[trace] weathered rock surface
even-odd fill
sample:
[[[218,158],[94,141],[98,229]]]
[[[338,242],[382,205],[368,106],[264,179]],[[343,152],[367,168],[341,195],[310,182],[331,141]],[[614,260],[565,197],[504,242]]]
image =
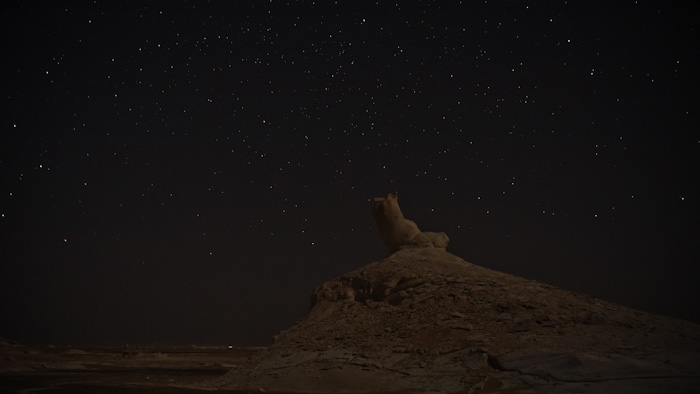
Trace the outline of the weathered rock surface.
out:
[[[700,326],[689,322],[639,311],[471,264],[443,250],[434,248],[401,249],[387,258],[320,285],[314,292],[310,312],[294,326],[276,337],[274,344],[215,382],[217,387],[293,392],[415,392],[592,393],[605,392],[628,393],[700,393]]]

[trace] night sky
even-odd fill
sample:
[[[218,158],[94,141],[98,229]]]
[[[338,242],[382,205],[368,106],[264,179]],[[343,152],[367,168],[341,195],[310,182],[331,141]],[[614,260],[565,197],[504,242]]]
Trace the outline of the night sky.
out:
[[[295,2],[275,1],[190,1],[2,2],[2,139],[0,143],[0,309],[0,336],[35,344],[97,344],[152,343],[262,345],[305,314],[315,285],[388,255],[372,222],[372,198],[397,190],[403,213],[424,231],[445,231],[452,240],[447,250],[470,262],[655,313],[700,322],[698,171],[700,167],[698,4],[682,1],[505,1]]]

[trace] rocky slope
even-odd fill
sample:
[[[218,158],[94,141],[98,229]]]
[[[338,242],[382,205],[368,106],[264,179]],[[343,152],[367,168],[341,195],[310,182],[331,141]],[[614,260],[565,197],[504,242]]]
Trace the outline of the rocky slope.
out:
[[[216,387],[291,392],[518,392],[591,393],[595,392],[668,393],[700,392],[700,326],[685,321],[638,311],[591,297],[473,265],[441,249],[419,248],[401,250],[387,258],[320,285],[312,296],[312,306],[308,314],[293,327],[277,336],[272,346],[231,371],[215,383]]]

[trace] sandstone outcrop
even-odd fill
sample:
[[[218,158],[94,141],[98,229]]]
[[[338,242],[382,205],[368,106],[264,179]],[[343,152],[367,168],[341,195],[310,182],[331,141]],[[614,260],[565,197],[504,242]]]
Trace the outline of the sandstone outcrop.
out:
[[[408,248],[320,285],[314,291],[310,311],[297,324],[277,336],[273,345],[232,370],[214,384],[216,388],[315,393],[403,392],[408,393],[600,393],[685,393],[696,392],[700,385],[700,326],[689,322],[643,312],[468,263],[456,256],[438,248]]]
[[[415,222],[405,218],[398,204],[398,192],[390,193],[385,197],[374,197],[373,215],[381,237],[391,254],[405,247],[425,247],[446,248],[450,240],[444,232],[421,232]]]

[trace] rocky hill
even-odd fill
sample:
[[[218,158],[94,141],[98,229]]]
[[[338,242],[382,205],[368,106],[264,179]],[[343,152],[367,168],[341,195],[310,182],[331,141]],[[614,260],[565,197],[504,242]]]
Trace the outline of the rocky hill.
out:
[[[643,312],[468,263],[456,256],[438,248],[409,248],[316,287],[308,314],[295,325],[277,336],[272,346],[232,370],[214,384],[218,388],[317,393],[367,392],[600,393],[700,393],[700,326],[689,322]]]

